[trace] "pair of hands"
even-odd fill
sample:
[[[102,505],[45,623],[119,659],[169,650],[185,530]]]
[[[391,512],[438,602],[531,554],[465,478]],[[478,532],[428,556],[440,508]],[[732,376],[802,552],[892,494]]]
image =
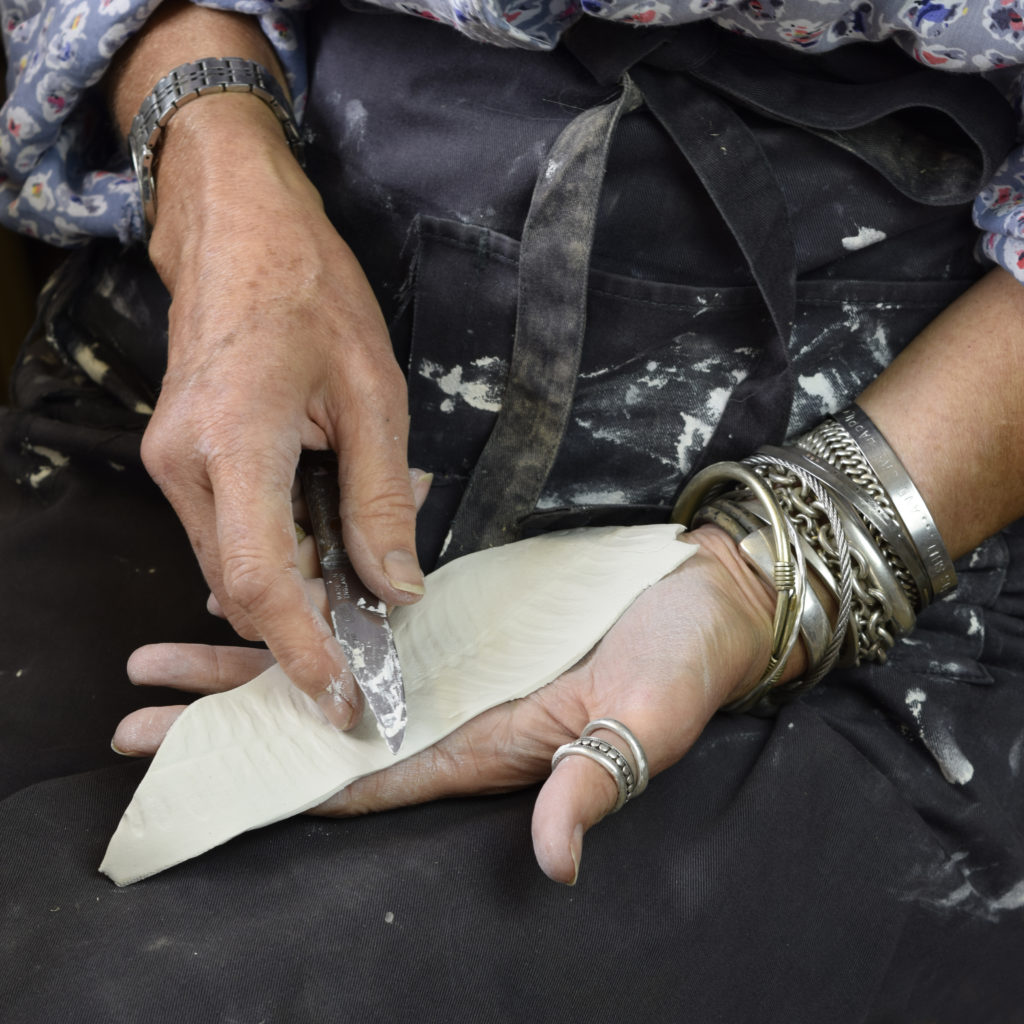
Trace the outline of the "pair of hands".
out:
[[[331,447],[339,453],[344,541],[365,584],[391,605],[416,601],[424,583],[414,555],[415,514],[430,481],[406,466],[408,413],[405,386],[374,296],[356,260],[325,216],[319,197],[287,151],[274,116],[249,98],[228,96],[191,106],[171,122],[184,139],[162,155],[160,209],[149,252],[171,292],[168,371],[143,447],[145,465],[179,513],[212,591],[211,605],[246,639],[263,640],[270,650],[157,645],[137,650],[128,665],[132,681],[206,693],[240,685],[277,659],[293,683],[316,700],[330,690],[343,698],[317,701],[340,729],[355,723],[362,711],[360,694],[323,614],[323,584],[303,580],[317,571],[310,544],[296,546],[291,490],[300,449]],[[536,695],[486,712],[432,748],[348,787],[318,809],[325,814],[355,814],[458,794],[504,791],[547,777],[553,751],[597,717],[616,717],[632,728],[647,752],[653,775],[682,757],[718,706],[754,683],[768,657],[773,600],[724,534],[704,527],[693,535],[703,550],[639,598],[587,658]],[[584,832],[610,810],[617,794],[608,774],[584,757],[564,759],[540,792],[534,817],[533,840],[542,870],[560,882],[576,880]],[[230,103],[249,124],[251,158],[241,165],[215,143],[205,155],[201,198],[182,161],[216,133]],[[138,711],[119,724],[113,746],[124,753],[154,753],[181,707]]]

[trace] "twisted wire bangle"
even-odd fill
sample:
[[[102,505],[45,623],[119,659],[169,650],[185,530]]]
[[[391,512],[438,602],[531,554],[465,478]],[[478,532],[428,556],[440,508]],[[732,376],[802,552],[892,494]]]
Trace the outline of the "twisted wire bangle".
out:
[[[861,520],[885,558],[905,595],[915,610],[919,610],[931,600],[930,584],[922,562],[890,506],[881,505],[875,501],[873,488],[861,488],[859,480],[848,475],[826,459],[803,445],[815,432],[798,439],[799,448],[779,448],[767,446],[759,450],[765,453],[779,456],[804,469],[823,483],[838,503],[849,505]]]
[[[815,575],[830,593],[837,608],[840,604],[839,565],[835,553],[835,545],[822,540],[821,534],[826,526],[809,527],[801,512],[796,520],[799,539],[809,571]],[[742,523],[753,523],[751,530],[762,528],[767,522],[756,499],[737,493],[714,500],[711,505],[722,509],[723,513],[734,516]],[[857,629],[848,627],[855,624],[852,605],[836,665],[853,666],[858,662],[858,644]],[[851,558],[851,588],[855,598],[856,588],[852,578],[852,562]]]
[[[863,660],[884,661],[895,640],[895,633],[908,632],[913,623],[913,610],[895,582],[870,536],[859,519],[843,505],[839,514],[845,542],[847,534],[852,534],[858,543],[847,545],[851,560],[852,603],[850,620],[856,641],[853,665]],[[798,472],[784,460],[766,456],[762,469],[775,489],[786,512],[793,520],[803,538],[822,556],[834,575],[838,577],[841,572],[834,530],[826,529],[828,522],[822,504],[807,482],[808,474]],[[898,628],[894,625],[894,606],[903,625]],[[815,486],[820,490],[822,485],[815,480]]]

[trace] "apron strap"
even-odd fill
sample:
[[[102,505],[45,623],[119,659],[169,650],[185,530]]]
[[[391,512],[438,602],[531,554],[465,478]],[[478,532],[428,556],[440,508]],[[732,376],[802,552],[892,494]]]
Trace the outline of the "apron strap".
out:
[[[768,54],[741,37],[722,39],[715,60],[694,61],[691,42],[683,44],[683,36],[649,54],[648,63],[669,71],[683,70],[734,103],[775,121],[800,127],[853,154],[880,173],[906,196],[924,205],[949,206],[972,202],[1014,142],[1015,121],[1011,107],[990,83],[976,75],[941,73],[911,64],[903,55],[867,43],[808,59],[805,54]],[[861,78],[843,81],[841,74],[824,76],[819,69],[841,71],[845,67],[857,68]],[[879,80],[863,80],[873,70]],[[899,62],[898,74],[894,74],[894,60]]]
[[[631,72],[643,92],[649,110],[658,119],[695,172],[741,250],[775,327],[773,335],[763,346],[748,376],[736,386],[703,457],[701,465],[732,456],[730,439],[738,434],[736,420],[756,418],[770,436],[783,440],[795,387],[788,354],[796,307],[796,251],[786,201],[769,162],[755,135],[726,101],[686,75],[663,72],[648,66],[638,66]]]
[[[627,75],[617,99],[584,112],[571,121],[554,143],[540,170],[523,231],[519,259],[516,334],[500,412],[466,489],[438,563],[484,548],[516,540],[520,522],[534,510],[557,454],[569,418],[584,341],[590,254],[610,142],[620,118],[641,104],[641,95]]]
[[[596,18],[582,19],[565,37],[565,46],[599,83],[609,84],[640,63],[694,77],[734,103],[776,121],[800,127],[852,153],[877,171],[908,197],[926,205],[953,205],[972,202],[1016,140],[1016,117],[1001,93],[981,75],[940,73],[917,64],[893,44],[862,43],[816,54],[791,51],[775,44],[767,45],[705,22],[673,27],[637,29]]]

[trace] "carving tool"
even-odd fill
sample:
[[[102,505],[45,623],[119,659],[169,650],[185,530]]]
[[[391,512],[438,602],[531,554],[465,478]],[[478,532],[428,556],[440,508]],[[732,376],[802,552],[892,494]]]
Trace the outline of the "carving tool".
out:
[[[397,752],[403,742],[406,726],[406,708],[404,683],[385,603],[369,591],[358,577],[343,546],[339,510],[340,501],[337,457],[332,451],[304,451],[300,459],[299,473],[326,588],[332,629],[342,648],[351,670],[377,722],[378,728],[393,754]]]

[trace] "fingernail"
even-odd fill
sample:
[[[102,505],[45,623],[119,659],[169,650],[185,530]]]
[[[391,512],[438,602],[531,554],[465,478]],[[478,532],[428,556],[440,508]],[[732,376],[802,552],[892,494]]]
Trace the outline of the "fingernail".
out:
[[[333,678],[327,689],[316,698],[316,704],[330,723],[341,731],[347,730],[353,722],[354,710],[343,695],[343,688],[344,682],[342,677]]]
[[[309,580],[321,576],[321,569],[315,546],[314,538],[307,536],[297,547],[296,567],[303,579]]]
[[[142,756],[140,753],[121,749],[116,746],[113,740],[111,740],[110,747],[112,751],[120,756],[129,757],[138,757]]]
[[[409,477],[413,492],[414,502],[418,512],[425,502],[434,478],[434,474],[418,469],[409,469]]]
[[[402,592],[414,595],[421,596],[425,593],[423,574],[414,555],[409,550],[399,549],[390,552],[383,558],[383,567],[388,582],[396,589]]]
[[[570,842],[569,850],[574,866],[574,874],[572,880],[568,883],[571,887],[575,885],[579,876],[583,836],[584,832],[582,824],[579,824],[574,828]]]

